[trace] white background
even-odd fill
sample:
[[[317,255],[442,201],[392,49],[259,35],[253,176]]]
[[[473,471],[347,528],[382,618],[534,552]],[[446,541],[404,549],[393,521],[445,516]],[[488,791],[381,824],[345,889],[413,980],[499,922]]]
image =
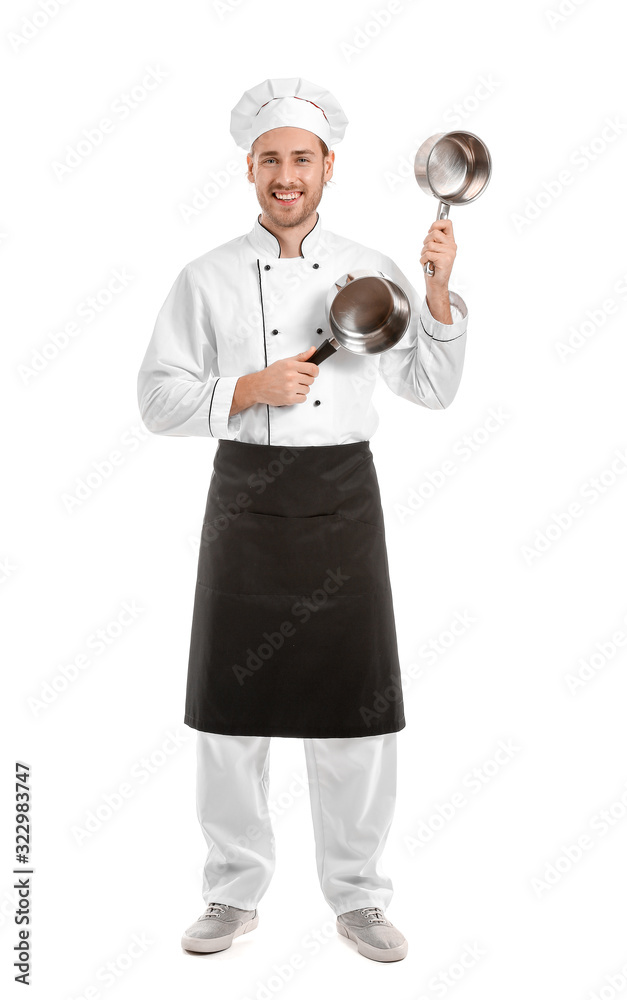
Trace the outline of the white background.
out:
[[[392,995],[401,998],[612,998],[627,986],[625,919],[627,760],[625,754],[625,423],[626,307],[624,9],[614,0],[556,0],[507,6],[494,0],[402,3],[386,18],[386,3],[232,3],[221,11],[209,0],[69,0],[20,43],[40,5],[8,0],[2,10],[2,211],[1,215],[3,506],[1,539],[4,697],[0,895],[1,982],[13,986],[13,766],[16,758],[31,765],[34,867],[32,900],[33,996],[55,998],[210,996],[236,998]],[[375,401],[382,420],[372,443],[384,506],[408,723],[401,734],[397,812],[384,859],[396,891],[387,913],[410,941],[407,959],[389,966],[367,960],[337,934],[318,885],[301,741],[273,740],[271,781],[278,856],[275,878],[260,905],[260,927],[221,954],[197,959],[180,950],[180,933],[205,909],[200,893],[205,847],[194,809],[194,732],[181,724],[198,540],[216,442],[149,435],[137,415],[136,376],[159,308],[183,264],[251,228],[259,207],[229,130],[230,110],[245,90],[269,76],[302,76],[330,88],[351,120],[320,208],[323,226],[390,254],[424,296],[418,253],[438,205],[419,190],[410,171],[417,146],[433,133],[462,127],[483,137],[493,156],[493,178],[479,201],[451,211],[458,252],[451,283],[470,307],[466,362],[459,395],[444,413],[415,406],[377,385]],[[152,67],[163,81],[61,180],[53,167]],[[116,268],[132,277],[91,322],[78,319],[82,302],[105,288]],[[192,220],[184,221],[180,208],[233,161],[237,172]],[[69,510],[64,499],[115,450],[121,460],[86,499]],[[142,609],[100,655],[89,648],[98,628],[113,630],[124,601]],[[131,795],[82,840],[78,829],[125,783]],[[82,653],[91,661],[42,707],[42,695]],[[516,748],[505,764],[490,765],[500,740]],[[449,625],[463,613],[474,620],[452,643]],[[465,802],[438,824],[438,812],[457,792]],[[54,351],[66,324],[79,320],[80,332]],[[149,942],[139,958],[126,958],[135,934]],[[567,682],[592,661],[586,679],[574,692]],[[474,767],[487,779],[477,793],[467,783]],[[182,737],[179,750],[163,753],[169,732]],[[482,953],[465,967],[458,964],[470,944]],[[37,373],[25,374],[45,348],[48,358]],[[425,645],[435,640],[442,654],[426,659]],[[429,486],[445,462],[454,473]],[[109,962],[118,971],[111,986],[102,974]],[[425,502],[404,516],[412,496]]]

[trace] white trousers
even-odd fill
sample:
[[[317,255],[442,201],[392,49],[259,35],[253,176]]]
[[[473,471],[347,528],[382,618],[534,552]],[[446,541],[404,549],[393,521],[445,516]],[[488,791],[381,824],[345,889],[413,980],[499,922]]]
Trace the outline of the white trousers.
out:
[[[324,898],[336,915],[365,906],[388,907],[393,893],[392,882],[382,870],[380,860],[393,818],[396,796],[397,745],[395,732],[371,737],[304,739],[318,876]],[[268,887],[275,868],[275,839],[268,807],[270,737],[227,735],[197,732],[197,813],[209,851],[204,868],[202,895],[206,904],[216,901],[246,909],[255,909]]]

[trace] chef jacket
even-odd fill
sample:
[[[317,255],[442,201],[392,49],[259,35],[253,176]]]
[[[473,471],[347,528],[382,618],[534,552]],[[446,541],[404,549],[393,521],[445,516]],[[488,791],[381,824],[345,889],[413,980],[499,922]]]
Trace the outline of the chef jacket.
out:
[[[375,382],[379,374],[395,395],[431,409],[445,409],[453,400],[461,379],[466,342],[467,306],[459,294],[449,292],[453,324],[437,322],[410,282],[389,256],[322,228],[319,213],[315,225],[302,240],[300,257],[281,258],[278,238],[262,225],[258,216],[251,231],[203,254],[182,267],[162,305],[138,377],[138,398],[141,417],[150,432],[175,436],[194,435],[284,446],[331,445],[371,439],[380,421],[372,402]],[[340,277],[360,267],[382,271],[406,291],[411,307],[411,322],[401,341],[378,355],[357,355],[341,347],[321,364],[304,402],[278,406],[256,403],[234,415],[229,416],[237,378],[319,345],[331,335],[325,304],[330,289]]]

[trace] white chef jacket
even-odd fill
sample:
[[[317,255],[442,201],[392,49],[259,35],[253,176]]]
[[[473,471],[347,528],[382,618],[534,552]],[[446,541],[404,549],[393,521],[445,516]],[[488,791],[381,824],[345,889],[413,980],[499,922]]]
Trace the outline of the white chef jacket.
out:
[[[434,319],[427,305],[390,257],[322,228],[319,213],[315,225],[301,242],[301,257],[281,258],[279,241],[257,218],[251,231],[197,257],[182,268],[161,307],[138,377],[138,399],[141,416],[149,432],[175,436],[195,435],[285,446],[327,445],[370,440],[380,419],[371,401],[378,374],[396,395],[431,409],[446,408],[453,400],[461,379],[466,342],[467,306],[459,294],[449,292],[453,324],[444,324]],[[411,305],[411,322],[404,336],[394,347],[377,355],[357,355],[341,347],[321,364],[304,402],[279,407],[257,403],[229,417],[237,378],[263,369],[277,360],[300,353],[332,336],[325,309],[329,290],[341,276],[360,267],[382,271],[405,290]]]

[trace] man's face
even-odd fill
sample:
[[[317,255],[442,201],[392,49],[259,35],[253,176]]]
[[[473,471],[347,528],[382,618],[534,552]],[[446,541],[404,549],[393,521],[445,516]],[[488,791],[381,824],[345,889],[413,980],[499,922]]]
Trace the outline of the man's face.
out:
[[[315,211],[321,199],[325,182],[332,177],[334,156],[333,150],[324,158],[319,138],[307,130],[285,126],[270,130],[259,136],[253,145],[253,156],[247,155],[249,181],[255,184],[257,197],[264,214],[276,225],[288,227],[297,226]],[[288,200],[277,197],[277,195],[293,195]]]

